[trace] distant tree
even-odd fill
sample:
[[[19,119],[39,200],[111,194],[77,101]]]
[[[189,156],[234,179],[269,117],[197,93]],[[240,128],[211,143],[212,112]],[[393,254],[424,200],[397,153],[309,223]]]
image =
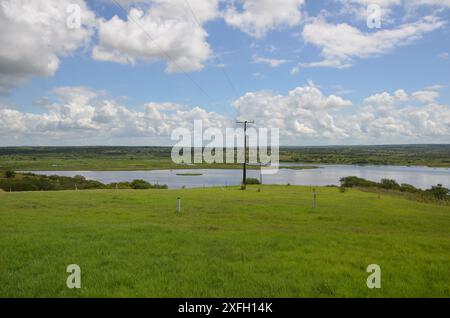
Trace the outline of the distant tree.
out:
[[[16,174],[15,171],[9,170],[8,170],[4,172],[5,176],[5,177],[9,179],[10,178],[14,178]]]
[[[345,177],[340,179],[341,186],[349,188],[354,187],[372,187],[377,186],[377,183],[372,181],[366,180],[365,179],[354,176],[348,176],[350,177]]]
[[[413,193],[415,192],[419,192],[420,190],[409,184],[402,183],[400,187],[400,191],[405,192],[409,192]]]
[[[86,181],[86,178],[84,176],[80,175],[75,175],[73,178],[75,182],[80,183],[82,183]]]
[[[426,191],[430,192],[433,195],[436,200],[446,200],[449,195],[450,191],[449,189],[444,187],[440,184],[439,184],[436,186],[430,187],[432,188]]]
[[[394,180],[390,179],[381,179],[381,187],[387,189],[400,189],[400,185]]]
[[[138,179],[131,181],[130,185],[132,189],[148,189],[152,188],[152,185],[144,180]]]

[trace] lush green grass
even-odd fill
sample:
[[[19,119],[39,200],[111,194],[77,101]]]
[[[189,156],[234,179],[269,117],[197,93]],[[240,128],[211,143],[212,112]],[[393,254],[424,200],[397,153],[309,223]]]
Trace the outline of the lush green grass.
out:
[[[131,190],[100,190],[14,193],[0,192],[0,296],[61,297],[95,296],[192,297],[228,296],[233,297],[337,297],[450,296],[450,207],[416,202],[397,197],[364,192],[353,189],[341,193],[335,188],[316,188],[318,201],[316,210],[312,209],[312,193],[310,187],[270,186],[249,186],[245,192],[234,188],[135,191]],[[82,272],[82,289],[72,291],[66,287],[66,266],[73,263],[80,264]],[[374,290],[366,288],[366,267],[374,262],[382,268],[382,289]],[[183,213],[176,214],[176,198],[181,192]]]

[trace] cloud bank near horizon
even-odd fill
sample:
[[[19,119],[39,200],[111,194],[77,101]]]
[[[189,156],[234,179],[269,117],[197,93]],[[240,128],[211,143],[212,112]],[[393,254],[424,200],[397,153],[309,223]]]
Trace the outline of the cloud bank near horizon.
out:
[[[391,92],[382,92],[367,97],[357,105],[340,96],[324,94],[314,83],[310,82],[306,85],[294,88],[284,95],[269,91],[248,92],[232,103],[235,110],[235,116],[227,116],[207,110],[203,107],[191,107],[170,102],[164,103],[149,102],[141,106],[139,111],[125,107],[123,101],[110,98],[105,91],[94,91],[85,87],[59,87],[35,103],[42,109],[41,113],[24,112],[4,105],[0,106],[0,146],[21,145],[108,145],[113,141],[118,144],[149,145],[171,145],[170,136],[174,129],[180,127],[191,129],[195,120],[202,120],[204,128],[212,127],[222,129],[234,127],[234,121],[251,117],[256,123],[256,127],[280,128],[281,145],[340,144],[377,144],[381,139],[385,143],[447,143],[450,132],[450,106],[437,102],[439,94],[437,90],[426,89],[409,93],[401,89]]]

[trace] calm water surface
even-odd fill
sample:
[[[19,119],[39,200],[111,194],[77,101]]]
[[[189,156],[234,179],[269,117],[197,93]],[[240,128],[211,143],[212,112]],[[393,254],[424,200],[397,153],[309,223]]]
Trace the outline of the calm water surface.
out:
[[[383,178],[393,179],[400,183],[407,183],[419,188],[425,189],[437,184],[450,188],[450,168],[415,167],[399,166],[369,166],[347,165],[315,165],[321,168],[304,170],[280,169],[276,175],[263,175],[263,184],[270,184],[313,185],[317,186],[332,185],[339,185],[339,179],[348,176],[356,176],[370,180],[379,181]],[[189,169],[185,170],[165,170],[143,171],[33,171],[38,174],[70,176],[81,175],[89,179],[97,180],[104,183],[131,181],[135,179],[142,179],[152,183],[166,184],[171,188],[180,188],[184,186],[188,188],[234,185],[239,185],[242,178],[242,170],[208,169]],[[260,170],[248,170],[247,175],[251,177],[260,178]],[[201,176],[177,176],[181,173],[201,173]],[[280,164],[293,166],[296,164]]]

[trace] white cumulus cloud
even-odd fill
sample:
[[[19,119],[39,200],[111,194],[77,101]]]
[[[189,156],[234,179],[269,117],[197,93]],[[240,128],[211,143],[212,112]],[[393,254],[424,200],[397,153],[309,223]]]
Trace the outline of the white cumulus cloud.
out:
[[[352,106],[351,102],[340,97],[333,95],[325,96],[313,83],[303,87],[298,87],[292,90],[286,95],[281,95],[268,91],[249,92],[234,102],[233,105],[236,109],[238,119],[252,119],[261,127],[271,127],[280,128],[280,133],[285,136],[290,137],[294,137],[305,136],[311,138],[328,138],[332,136],[347,137],[346,132],[337,126],[332,115],[337,110]]]
[[[427,16],[416,22],[403,24],[393,29],[385,29],[374,32],[363,32],[356,28],[346,23],[334,24],[329,23],[322,17],[314,19],[312,22],[305,25],[302,35],[305,42],[313,45],[320,49],[324,61],[309,63],[305,63],[301,66],[319,67],[317,66],[341,68],[350,67],[355,58],[368,58],[385,54],[398,47],[408,45],[421,38],[424,34],[443,27],[447,22],[435,16]]]
[[[280,128],[282,142],[292,144],[362,144],[407,143],[447,142],[450,135],[450,106],[436,103],[437,96],[424,91],[417,91],[409,94],[402,88],[392,93],[382,92],[369,96],[363,100],[361,104],[355,104],[336,95],[326,95],[311,82],[309,85],[295,88],[285,95],[276,94],[269,91],[249,92],[234,102],[238,119],[252,119],[261,127],[275,127]]]
[[[252,58],[253,63],[260,64],[266,64],[273,68],[275,68],[289,62],[289,60],[283,59],[279,59],[271,58],[261,57],[254,55]]]
[[[242,7],[237,7],[234,3],[228,6],[224,13],[224,18],[226,23],[254,37],[259,38],[265,36],[267,32],[286,27],[293,27],[299,25],[302,19],[302,14],[301,9],[305,0],[238,0],[236,3]]]
[[[32,76],[41,76],[46,77],[54,75],[59,66],[61,56],[65,56],[86,45],[92,36],[95,17],[94,13],[88,8],[83,0],[2,0],[0,6],[0,95],[8,94],[12,88],[22,83]],[[69,28],[67,22],[70,17],[71,11],[68,12],[69,5],[78,5],[80,9],[81,24],[79,28]]]
[[[99,44],[93,48],[93,58],[97,60],[117,62],[127,64],[133,64],[140,60],[151,63],[156,61],[163,60],[167,62],[166,72],[171,73],[194,71],[201,70],[212,53],[210,46],[207,41],[208,34],[202,24],[218,16],[218,0],[208,0],[202,1],[198,0],[187,2],[183,0],[153,0],[149,8],[145,9],[131,8],[125,21],[116,15],[108,20],[102,18],[98,19],[99,37]]]

